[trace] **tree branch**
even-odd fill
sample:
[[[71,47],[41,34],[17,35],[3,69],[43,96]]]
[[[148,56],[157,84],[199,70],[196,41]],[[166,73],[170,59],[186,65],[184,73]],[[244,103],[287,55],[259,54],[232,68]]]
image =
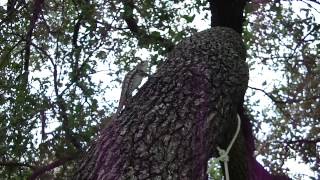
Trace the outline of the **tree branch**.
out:
[[[278,99],[270,93],[266,92],[265,90],[249,86],[247,87],[254,90],[257,90],[263,93],[268,97],[274,102],[277,104],[284,104],[285,102],[280,100],[276,100]]]
[[[58,83],[59,85],[57,74],[57,65],[52,61],[51,61],[54,70],[53,74],[54,80],[54,88],[55,94],[57,98],[57,104],[59,108],[59,113],[62,119],[62,128],[65,132],[65,136],[67,140],[69,140],[72,144],[77,150],[82,151],[82,147],[79,141],[75,138],[73,133],[69,126],[69,119],[67,113],[67,109],[66,104],[62,96],[62,95],[59,94]]]
[[[174,47],[174,43],[168,39],[166,39],[162,37],[158,37],[156,38],[149,34],[148,33],[145,29],[138,26],[138,20],[134,18],[134,14],[133,12],[135,8],[134,1],[132,0],[122,0],[123,5],[124,7],[124,11],[121,15],[124,20],[126,23],[129,29],[132,33],[138,40],[140,45],[148,45],[157,43],[162,44],[169,52]],[[150,39],[154,40],[155,42],[150,41]]]
[[[41,12],[43,4],[44,4],[44,0],[35,0],[34,2],[34,6],[32,18],[31,17],[30,22],[26,36],[25,52],[24,66],[24,70],[23,79],[26,87],[28,80],[29,69],[30,55],[30,49],[32,38],[33,31],[35,27],[35,25]]]
[[[0,166],[15,167],[28,167],[32,169],[36,168],[35,167],[31,165],[26,163],[22,163],[13,161],[8,161],[4,162],[0,162]]]
[[[30,177],[28,177],[28,180],[33,180],[37,179],[37,177],[43,174],[48,171],[49,171],[66,163],[67,162],[71,161],[72,160],[76,159],[76,156],[71,156],[73,157],[69,156],[71,157],[64,157],[63,159],[59,159],[48,164],[37,169],[32,173]]]
[[[315,144],[320,142],[320,138],[317,138],[313,140],[305,139],[293,140],[289,141],[285,141],[286,144],[298,144],[296,143],[301,144]]]
[[[320,1],[316,0],[307,0],[309,1],[317,4],[320,5]],[[301,1],[305,2],[303,0]]]

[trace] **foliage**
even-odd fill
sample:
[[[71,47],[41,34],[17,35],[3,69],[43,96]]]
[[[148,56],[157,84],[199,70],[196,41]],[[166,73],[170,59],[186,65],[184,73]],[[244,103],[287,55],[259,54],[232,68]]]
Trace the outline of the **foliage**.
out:
[[[209,166],[208,171],[209,179],[212,180],[223,179],[223,174],[221,170],[221,166],[220,163],[215,160],[211,159],[209,161]]]
[[[9,179],[24,178],[36,172],[45,172],[49,175],[67,178],[72,171],[73,161],[89,144],[98,133],[99,124],[113,109],[113,102],[109,94],[122,74],[138,61],[147,57],[140,52],[147,52],[149,61],[154,65],[161,64],[164,56],[178,41],[196,31],[193,21],[200,16],[206,16],[208,3],[202,0],[192,1],[162,1],[156,0],[134,1],[78,1],[62,0],[48,1],[37,0],[33,1],[12,1],[0,7],[0,133],[1,140],[0,145],[0,176]],[[320,157],[319,153],[320,133],[319,119],[320,115],[319,77],[320,71],[319,15],[316,10],[317,4],[310,1],[301,1],[305,6],[297,7],[295,2],[285,4],[269,3],[248,14],[248,21],[245,27],[244,37],[248,47],[248,62],[252,70],[268,69],[280,76],[279,81],[271,81],[264,74],[261,88],[251,88],[252,93],[262,93],[271,100],[273,106],[260,112],[258,102],[253,102],[254,97],[249,92],[247,105],[257,117],[254,126],[255,133],[264,132],[263,127],[268,126],[271,130],[262,137],[258,137],[258,153],[263,156],[264,163],[273,171],[281,171],[284,159],[302,157],[302,161],[309,164],[314,170],[319,172]],[[46,172],[45,169],[55,163],[57,168]]]
[[[54,174],[60,178],[67,177],[72,166],[65,163],[74,159],[88,146],[94,136],[98,134],[99,124],[113,109],[113,102],[108,96],[109,90],[117,84],[113,81],[119,79],[122,71],[127,70],[138,61],[145,57],[140,57],[139,52],[143,50],[151,53],[152,64],[159,64],[162,60],[162,56],[178,41],[196,30],[187,24],[193,21],[195,13],[203,9],[201,1],[190,5],[181,1],[158,1],[150,0],[133,2],[129,1],[74,1],[64,0],[50,1],[37,0],[33,1],[11,1],[0,7],[1,20],[0,25],[0,67],[1,71],[0,82],[0,114],[1,142],[0,146],[1,158],[0,176],[7,179],[22,178],[36,172],[40,172],[51,164],[62,161],[63,166],[55,169]]]
[[[319,104],[320,100],[319,82],[320,64],[319,38],[320,32],[318,4],[306,1],[306,2],[271,3],[264,6],[256,12],[252,14],[247,27],[250,32],[254,32],[247,36],[247,41],[250,46],[249,56],[250,54],[249,63],[254,70],[269,69],[262,71],[274,73],[276,77],[263,79],[260,88],[252,88],[252,90],[261,92],[267,97],[272,104],[267,111],[267,107],[259,113],[254,113],[257,119],[262,119],[254,125],[256,133],[263,131],[263,127],[268,127],[271,129],[258,140],[258,154],[264,156],[263,161],[274,171],[279,172],[284,170],[286,166],[285,160],[292,159],[299,161],[301,156],[302,162],[308,164],[314,172],[320,172],[319,165],[320,156],[319,152],[320,146],[320,129],[319,116],[320,108]],[[298,175],[290,174],[298,179],[305,178],[302,174]],[[254,106],[254,103],[249,102],[249,106]]]

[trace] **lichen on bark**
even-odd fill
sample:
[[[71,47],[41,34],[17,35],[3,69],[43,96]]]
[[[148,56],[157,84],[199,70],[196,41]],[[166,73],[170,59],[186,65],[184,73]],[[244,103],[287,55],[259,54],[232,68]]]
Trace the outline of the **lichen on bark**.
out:
[[[106,180],[123,179],[207,179],[207,163],[209,158],[215,155],[217,145],[224,148],[231,139],[236,127],[236,115],[239,108],[243,103],[243,97],[247,87],[248,79],[248,68],[245,61],[246,51],[240,35],[230,28],[216,27],[195,34],[179,43],[168,55],[167,59],[139,90],[137,94],[132,98],[118,118],[113,121],[102,133],[83,159],[76,174],[75,179],[102,179]]]

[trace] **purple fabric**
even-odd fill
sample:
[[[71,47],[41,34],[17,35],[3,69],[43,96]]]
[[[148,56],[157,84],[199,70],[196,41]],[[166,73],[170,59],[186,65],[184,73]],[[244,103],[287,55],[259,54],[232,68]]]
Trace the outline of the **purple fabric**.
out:
[[[276,175],[272,175],[266,170],[264,168],[259,162],[252,157],[250,162],[252,169],[250,170],[251,178],[250,180],[289,180],[291,179],[286,176]]]
[[[241,115],[243,133],[245,138],[246,143],[247,155],[250,157],[247,157],[249,164],[248,164],[250,180],[290,180],[290,178],[286,176],[282,175],[272,175],[266,170],[264,168],[256,159],[252,156],[254,152],[254,139],[252,130],[252,126],[249,119],[246,115],[242,114]]]

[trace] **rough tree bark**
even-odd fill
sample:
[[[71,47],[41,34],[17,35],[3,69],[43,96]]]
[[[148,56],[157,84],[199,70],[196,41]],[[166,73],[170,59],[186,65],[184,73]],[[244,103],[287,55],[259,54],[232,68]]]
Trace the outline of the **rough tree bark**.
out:
[[[127,105],[118,118],[113,120],[109,126],[105,128],[96,142],[84,157],[74,179],[102,179],[106,180],[125,179],[192,179],[203,180],[207,179],[207,163],[209,158],[217,155],[216,146],[226,148],[235,131],[237,122],[236,117],[238,110],[242,108],[244,94],[246,90],[248,81],[248,68],[245,62],[246,52],[240,34],[230,28],[217,27],[197,33],[178,44],[169,55],[167,59],[149,79]],[[243,176],[231,179],[248,179],[247,168],[245,161],[239,163],[234,163],[230,165],[241,169]],[[242,157],[245,152],[231,152],[241,155],[232,157]]]
[[[241,130],[236,141],[231,150],[229,155],[230,159],[228,166],[230,170],[230,179],[239,180],[243,179],[248,180],[286,180],[290,179],[286,176],[280,175],[272,175],[265,170],[262,165],[257,162],[253,155],[255,147],[254,144],[254,137],[253,137],[251,121],[253,120],[250,115],[245,112],[243,106],[239,106],[238,113],[241,117]],[[210,5],[211,17],[211,27],[219,26],[228,27],[233,29],[241,34],[243,30],[243,23],[245,19],[243,14],[246,3],[251,0],[208,0]],[[224,147],[228,147],[229,141],[224,141]],[[228,136],[232,136],[232,133],[228,132],[227,133]],[[256,3],[260,3],[263,1],[256,1]]]

